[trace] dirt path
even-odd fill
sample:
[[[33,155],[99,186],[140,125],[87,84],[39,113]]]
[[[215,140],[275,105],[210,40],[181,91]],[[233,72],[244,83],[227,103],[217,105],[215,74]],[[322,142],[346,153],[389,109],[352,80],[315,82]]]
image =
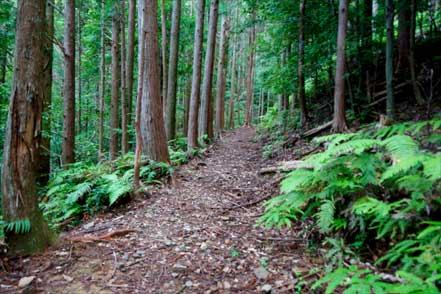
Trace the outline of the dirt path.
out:
[[[227,134],[220,143],[214,145],[204,157],[178,169],[175,173],[175,186],[154,190],[148,199],[134,201],[122,210],[101,215],[68,233],[64,237],[88,234],[97,235],[120,229],[135,229],[135,232],[103,242],[86,243],[65,241],[61,246],[42,255],[14,262],[11,272],[0,278],[0,293],[17,293],[18,280],[25,276],[36,276],[35,280],[24,293],[230,293],[257,293],[273,288],[273,293],[292,292],[297,283],[294,272],[307,272],[307,258],[302,243],[294,235],[294,230],[279,232],[256,227],[256,221],[263,211],[257,200],[269,197],[278,192],[273,179],[260,177],[257,172],[264,164],[258,144],[253,142],[254,130],[242,129]]]

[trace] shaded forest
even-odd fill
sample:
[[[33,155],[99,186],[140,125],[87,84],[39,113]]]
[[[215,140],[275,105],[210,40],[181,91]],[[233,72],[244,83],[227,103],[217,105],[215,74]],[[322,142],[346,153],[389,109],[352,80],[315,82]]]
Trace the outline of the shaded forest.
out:
[[[439,293],[441,276],[441,2],[437,0],[267,0],[46,0],[5,0],[0,3],[0,134],[1,154],[0,273],[0,292],[14,293],[32,290],[43,293],[57,293],[68,284],[72,293],[282,293]],[[90,273],[88,283],[78,269],[92,269],[94,258],[103,264],[97,277]],[[68,263],[59,260],[68,253]]]

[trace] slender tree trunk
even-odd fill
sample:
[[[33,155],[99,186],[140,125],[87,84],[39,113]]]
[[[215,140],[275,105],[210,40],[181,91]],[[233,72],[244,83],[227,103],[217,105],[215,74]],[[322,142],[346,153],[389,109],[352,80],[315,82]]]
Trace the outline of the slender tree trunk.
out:
[[[340,0],[339,9],[338,35],[337,42],[337,53],[336,70],[335,79],[334,102],[334,113],[333,128],[334,132],[341,132],[346,130],[347,126],[345,112],[345,63],[346,57],[345,50],[345,46],[347,23],[347,18],[348,0]]]
[[[178,56],[179,46],[180,23],[181,11],[181,0],[174,0],[173,3],[172,19],[172,23],[170,41],[170,55],[169,62],[168,81],[166,109],[166,132],[168,140],[172,140],[175,138],[176,128],[176,111],[177,77]]]
[[[120,31],[120,15],[117,13],[115,13],[112,19],[112,86],[111,101],[110,124],[110,156],[112,160],[116,159],[118,155],[118,130],[120,125],[119,122],[119,114],[120,92],[121,77],[120,56],[120,48],[119,44],[120,38],[119,39]],[[118,4],[115,3],[115,11],[119,10]]]
[[[228,65],[227,65],[229,41],[230,17],[225,17],[222,22],[222,33],[220,42],[220,46],[217,73],[217,82],[216,86],[217,90],[216,99],[216,134],[219,138],[224,129],[225,125],[225,102],[226,82],[226,78]]]
[[[370,68],[372,63],[371,59],[372,53],[372,4],[373,6],[372,0],[364,0],[363,3],[363,15],[361,23],[361,35],[362,39],[361,56],[361,77],[365,84],[364,89],[365,94],[370,102],[372,94],[370,87]]]
[[[204,77],[202,91],[202,98],[200,110],[199,135],[202,136],[207,135],[210,141],[213,137],[213,121],[210,112],[212,113],[213,104],[212,97],[212,90],[213,72],[215,56],[216,40],[217,26],[218,20],[219,0],[211,0],[210,12],[209,21],[209,27],[207,43],[207,49],[205,59]]]
[[[254,24],[250,31],[249,38],[249,44],[250,50],[248,56],[248,67],[246,80],[247,90],[247,95],[245,113],[245,121],[244,126],[251,126],[252,122],[252,118],[253,116],[252,112],[254,93],[253,81],[254,71],[255,46],[256,30]],[[253,14],[253,21],[255,18],[255,14]]]
[[[46,77],[43,73],[47,62],[46,53],[46,0],[18,0],[17,7],[14,76],[9,107],[9,113],[7,122],[4,146],[1,183],[3,220],[8,223],[29,221],[31,227],[28,232],[16,234],[14,230],[5,230],[5,240],[11,254],[24,255],[43,250],[49,246],[55,243],[56,239],[49,229],[38,206],[38,195],[36,181],[38,166],[38,155],[42,132],[42,113],[44,108]]]
[[[1,47],[0,48],[0,84],[1,84],[5,83],[6,79],[6,75],[7,57],[7,53],[5,49]],[[4,46],[3,44],[2,46]]]
[[[81,8],[82,0],[77,0],[78,2],[79,9],[78,10],[77,32],[78,34],[78,52],[77,59],[78,57],[77,65],[78,63],[77,70],[77,85],[78,89],[77,94],[78,108],[77,115],[78,115],[77,119],[78,127],[76,131],[79,135],[82,131],[82,99],[83,101],[82,94],[82,83],[81,79],[82,63],[82,29]]]
[[[168,82],[167,71],[167,32],[166,19],[165,4],[165,0],[161,0],[161,22],[162,44],[161,48],[162,52],[162,96],[163,108],[165,112],[166,107],[167,91],[168,87],[167,82]]]
[[[196,28],[195,27],[194,40],[193,69],[192,76],[192,85],[190,102],[189,115],[188,131],[187,135],[188,139],[188,150],[190,150],[198,147],[197,136],[198,138],[198,116],[200,95],[202,50],[203,39],[205,11],[205,0],[198,0],[197,5]]]
[[[128,21],[128,42],[127,49],[126,72],[126,87],[127,109],[128,125],[132,125],[133,119],[132,111],[133,105],[133,95],[134,73],[134,67],[135,29],[136,5],[136,0],[129,0]],[[128,138],[130,139],[130,135]]]
[[[386,78],[387,100],[387,110],[386,108],[387,115],[390,119],[394,119],[394,105],[393,82],[393,52],[394,30],[394,11],[393,0],[386,0],[386,29],[387,33],[386,56]]]
[[[134,189],[135,193],[138,193],[140,186],[140,171],[143,143],[141,127],[141,116],[142,100],[144,80],[145,68],[145,54],[146,48],[145,44],[146,36],[147,31],[144,25],[147,21],[147,15],[144,11],[144,0],[139,0],[138,27],[139,25],[138,44],[138,84],[135,113],[136,111],[135,121],[136,143],[135,153],[134,172]]]
[[[146,156],[155,161],[168,162],[170,161],[165,131],[161,98],[160,72],[159,61],[158,35],[157,16],[158,9],[156,0],[145,0],[143,28],[144,29],[145,41],[141,46],[145,46],[145,67],[142,69],[145,70],[142,90],[141,125],[142,141],[143,145],[142,149]]]
[[[65,20],[64,29],[64,108],[63,131],[62,159],[62,163],[65,167],[75,161],[74,149],[75,143],[75,0],[65,0],[64,22]]]
[[[408,69],[409,65],[410,48],[411,28],[411,0],[402,0],[399,4],[399,13],[398,17],[399,21],[398,30],[398,63],[397,70],[404,70]]]
[[[121,142],[121,150],[123,155],[127,153],[129,148],[128,140],[128,125],[129,121],[128,116],[127,86],[126,59],[127,58],[126,53],[125,23],[125,0],[121,0],[121,9],[120,32],[121,30],[120,39],[121,51],[120,55],[121,61],[121,127],[122,131]]]
[[[419,105],[423,105],[424,104],[424,100],[422,97],[418,84],[416,71],[415,56],[415,38],[416,16],[416,0],[411,0],[411,22],[410,37],[409,60],[409,66],[414,95],[415,95],[416,100]]]
[[[101,54],[100,61],[100,85],[99,89],[100,93],[99,120],[99,148],[98,155],[100,159],[104,153],[104,148],[103,144],[104,138],[104,128],[105,94],[105,65],[106,67],[105,60],[105,19],[104,21],[105,15],[105,0],[101,0],[101,41],[100,56]]]
[[[191,76],[189,73],[186,80],[185,92],[184,97],[184,116],[183,131],[184,137],[187,133],[188,135],[188,126],[189,116],[190,100],[191,95],[192,81]],[[191,59],[191,56],[188,58]]]
[[[229,129],[234,129],[234,106],[237,93],[236,87],[237,81],[236,65],[237,53],[237,36],[236,34],[234,35],[233,46],[232,61],[231,65],[230,82],[230,90],[229,111]],[[238,14],[238,6],[236,6],[236,9],[234,22],[235,26],[237,24]]]
[[[54,37],[54,8],[51,4],[47,3],[46,10],[47,36],[45,39],[45,63],[46,65],[44,73],[45,78],[44,91],[43,112],[44,114],[42,124],[43,131],[41,139],[41,143],[39,152],[39,168],[38,172],[39,176],[38,180],[40,185],[44,186],[48,183],[50,174],[51,127],[51,114],[52,92],[53,70],[53,43],[52,41]]]
[[[305,12],[306,0],[300,0],[300,4],[299,9],[300,13],[299,22],[299,41],[298,64],[298,70],[299,92],[299,100],[301,112],[301,120],[302,126],[306,126],[308,119],[308,112],[306,104],[305,89],[305,84],[304,69],[303,71],[304,65],[304,57],[305,37],[305,33],[304,29],[305,23]]]

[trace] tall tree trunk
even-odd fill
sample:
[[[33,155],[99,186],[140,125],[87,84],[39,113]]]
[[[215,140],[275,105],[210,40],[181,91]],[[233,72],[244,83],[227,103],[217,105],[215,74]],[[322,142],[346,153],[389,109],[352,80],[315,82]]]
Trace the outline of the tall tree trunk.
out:
[[[139,0],[138,12],[138,26],[139,30],[138,39],[138,83],[136,101],[135,114],[136,112],[135,119],[136,145],[135,150],[134,175],[134,190],[136,194],[140,189],[140,171],[143,143],[141,127],[141,116],[142,100],[144,80],[145,68],[145,62],[146,64],[145,56],[146,48],[145,44],[146,36],[146,29],[144,25],[147,21],[146,19],[147,15],[144,11],[144,0]]]
[[[7,122],[4,146],[1,183],[2,201],[2,214],[5,222],[30,222],[31,229],[24,233],[17,234],[14,230],[5,230],[5,239],[11,254],[24,255],[43,250],[56,241],[55,237],[49,229],[38,206],[38,195],[36,181],[38,166],[38,155],[42,132],[42,113],[44,108],[46,77],[42,74],[45,70],[47,60],[46,55],[46,0],[18,0],[17,7],[14,76],[9,107],[9,113]]]
[[[197,5],[196,28],[195,26],[194,41],[193,68],[192,77],[192,85],[190,103],[189,114],[188,131],[187,135],[188,139],[188,150],[198,147],[197,136],[198,138],[198,116],[200,95],[202,50],[203,38],[204,26],[205,4],[205,0],[198,0]]]
[[[409,64],[412,86],[413,86],[413,90],[416,100],[419,105],[423,105],[424,104],[424,100],[422,97],[418,84],[416,71],[415,56],[415,38],[416,16],[416,0],[411,0],[411,22],[410,37],[409,60]]]
[[[191,74],[188,74],[186,81],[185,91],[184,98],[184,114],[183,133],[185,137],[187,133],[188,135],[188,128],[189,114],[190,102],[192,83]],[[191,55],[189,58],[190,61],[191,57]],[[191,62],[189,61],[188,61],[189,63]]]
[[[180,21],[181,13],[181,0],[174,0],[173,3],[172,19],[172,23],[170,41],[170,51],[169,66],[167,87],[166,118],[166,132],[168,140],[172,140],[175,138],[176,128],[176,100],[177,88],[176,90],[177,80],[178,53],[179,47]]]
[[[213,104],[212,97],[212,90],[213,72],[215,56],[216,40],[218,17],[219,4],[219,0],[211,0],[210,12],[209,21],[209,27],[205,60],[204,77],[202,91],[202,97],[200,111],[199,134],[201,136],[207,135],[210,141],[213,137],[213,121],[210,112],[212,113]]]
[[[305,33],[304,29],[305,25],[305,12],[306,0],[300,0],[299,13],[300,11],[299,24],[299,41],[298,64],[298,70],[299,92],[299,100],[301,112],[301,120],[302,126],[305,126],[308,120],[308,112],[306,104],[305,89],[305,84],[304,69],[303,71],[304,65],[304,57],[305,37]]]
[[[63,131],[62,159],[62,163],[65,167],[75,161],[74,149],[75,143],[75,0],[65,0],[64,22],[64,108]]]
[[[126,154],[129,148],[128,143],[128,122],[129,124],[128,115],[127,87],[126,59],[126,49],[125,26],[125,0],[121,0],[121,9],[120,32],[121,30],[120,39],[121,51],[120,55],[121,61],[121,127],[122,131],[121,142],[121,148],[122,154]]]
[[[361,89],[364,90],[364,93],[370,102],[372,95],[370,87],[370,68],[372,63],[371,59],[372,53],[372,7],[373,5],[372,0],[364,0],[363,3],[363,11],[361,25],[361,35],[362,39],[361,44],[362,44],[361,48],[361,75],[362,81],[365,86]]]
[[[99,148],[98,155],[100,159],[104,154],[104,148],[103,144],[104,138],[104,128],[105,94],[105,65],[106,67],[105,60],[105,0],[101,0],[101,33],[100,64],[100,84],[99,89],[100,93],[99,94],[100,98],[99,115]]]
[[[253,116],[252,112],[254,93],[253,81],[254,73],[255,46],[256,31],[254,23],[249,34],[249,48],[250,46],[248,57],[248,65],[246,81],[247,95],[246,101],[245,116],[245,121],[244,126],[251,126],[252,122],[252,118]],[[255,11],[253,14],[253,22],[255,19]]]
[[[38,173],[39,175],[38,180],[41,186],[45,186],[49,180],[50,173],[51,127],[51,114],[52,92],[53,70],[53,43],[52,41],[54,37],[54,8],[52,4],[47,3],[46,10],[47,34],[47,38],[45,38],[45,63],[46,65],[44,73],[44,90],[43,113],[44,112],[42,124],[43,131],[41,139],[41,143],[39,153],[39,165]]]
[[[77,119],[78,127],[76,131],[79,135],[82,131],[82,99],[83,101],[82,94],[82,83],[81,79],[82,63],[82,27],[81,12],[82,8],[81,7],[82,1],[78,0],[78,19],[77,23],[78,43],[78,52],[77,59],[78,57],[77,66],[77,85],[78,89],[77,94],[78,108],[77,115],[78,115]]]
[[[222,22],[222,33],[220,42],[220,46],[217,73],[217,82],[216,86],[217,90],[216,99],[216,134],[219,138],[224,129],[225,123],[225,96],[226,88],[227,62],[229,42],[229,35],[230,17],[225,17]]]
[[[167,91],[168,87],[167,82],[168,82],[167,71],[167,32],[166,19],[165,4],[165,0],[161,0],[161,24],[162,44],[161,48],[162,52],[162,94],[163,110],[165,111],[166,107]]]
[[[158,36],[157,13],[157,0],[145,0],[143,12],[145,15],[142,28],[143,27],[145,38],[144,43],[140,44],[140,51],[145,50],[145,58],[144,77],[142,90],[141,125],[142,141],[143,145],[142,149],[145,155],[152,160],[166,162],[170,162],[164,124],[163,113],[161,102],[160,68],[158,63],[159,59]],[[145,49],[141,48],[145,45]]]
[[[237,72],[236,68],[237,50],[237,43],[238,41],[237,34],[234,34],[233,46],[232,59],[231,67],[230,80],[230,89],[229,112],[229,129],[234,129],[234,105],[237,93]],[[237,26],[238,16],[238,5],[236,5],[234,23],[235,28]]]
[[[112,19],[112,84],[110,122],[110,156],[112,160],[116,159],[118,155],[118,140],[119,118],[120,89],[121,78],[120,55],[119,37],[120,33],[120,15],[117,13],[115,13]],[[115,12],[119,10],[118,4],[115,4]]]
[[[399,4],[399,13],[398,17],[399,21],[398,28],[398,63],[397,70],[404,70],[408,69],[409,65],[410,46],[411,30],[411,0],[402,0]]]
[[[386,0],[386,29],[387,33],[386,56],[386,79],[387,101],[387,107],[386,109],[387,115],[390,119],[394,119],[394,104],[393,81],[393,52],[394,30],[394,11],[393,0]]]
[[[128,23],[128,40],[127,49],[126,72],[126,95],[128,108],[127,112],[128,122],[129,125],[132,125],[133,119],[132,111],[133,105],[133,95],[134,73],[134,68],[135,30],[136,5],[136,0],[129,0]]]
[[[340,0],[339,9],[338,35],[337,42],[337,53],[336,70],[335,79],[334,102],[334,109],[333,132],[341,132],[346,130],[347,126],[345,112],[345,63],[346,58],[345,49],[345,43],[346,37],[348,0]]]

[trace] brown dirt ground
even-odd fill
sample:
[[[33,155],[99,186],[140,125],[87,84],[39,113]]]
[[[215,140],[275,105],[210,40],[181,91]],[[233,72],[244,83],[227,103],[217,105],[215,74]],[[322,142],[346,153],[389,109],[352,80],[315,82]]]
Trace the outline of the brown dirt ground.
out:
[[[277,194],[278,180],[271,176],[260,176],[258,171],[270,163],[262,159],[260,145],[254,141],[255,131],[249,127],[226,133],[222,140],[211,146],[203,156],[176,170],[174,184],[151,190],[149,197],[132,201],[122,209],[97,216],[86,223],[62,235],[62,243],[43,254],[15,260],[4,260],[4,269],[0,268],[0,293],[95,293],[99,294],[110,293],[260,293],[263,285],[271,285],[272,293],[292,293],[303,282],[296,275],[300,273],[315,279],[313,274],[307,274],[312,260],[317,259],[307,252],[300,224],[289,230],[271,230],[256,226],[257,219],[263,214],[262,201]],[[132,229],[137,231],[105,241],[87,243],[67,241],[67,237],[91,235],[97,236],[120,229]],[[35,280],[26,288],[17,288],[20,277],[35,276]]]

